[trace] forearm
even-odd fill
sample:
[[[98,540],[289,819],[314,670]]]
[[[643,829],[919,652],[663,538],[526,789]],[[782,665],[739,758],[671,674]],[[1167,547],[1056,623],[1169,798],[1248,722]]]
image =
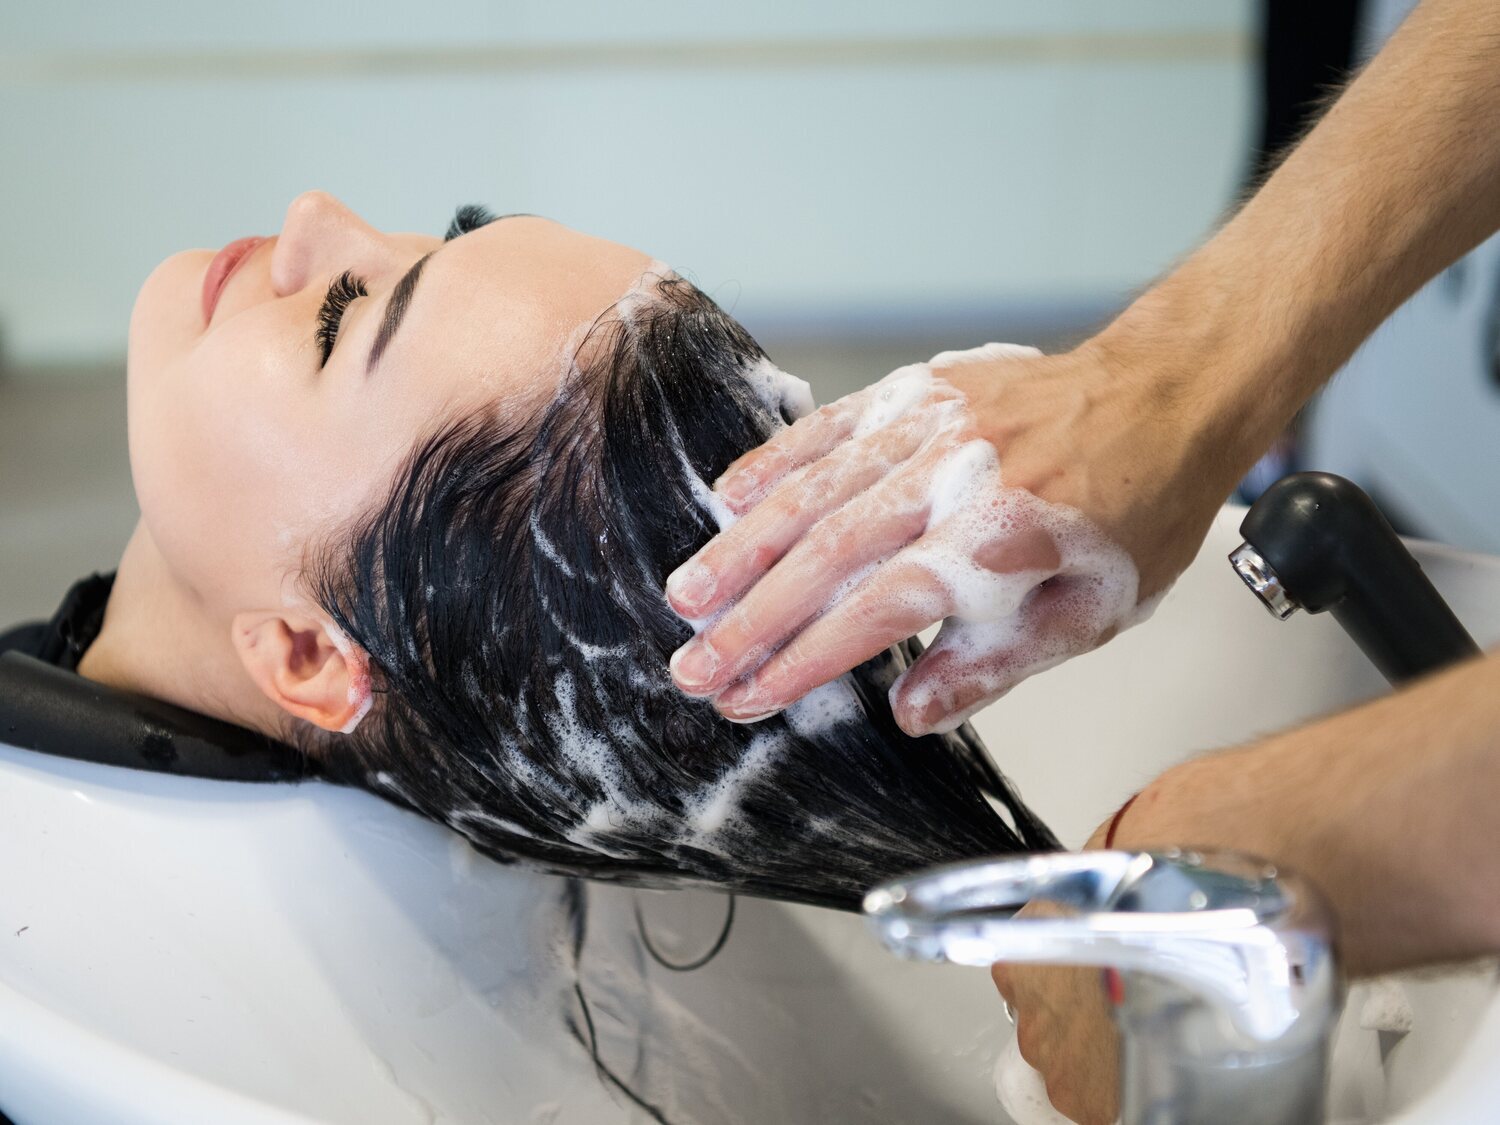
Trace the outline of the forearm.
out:
[[[1171,770],[1143,791],[1118,824],[1115,847],[1134,848],[1170,845],[1232,848],[1266,857],[1308,875],[1330,898],[1340,919],[1345,964],[1355,976],[1500,952],[1500,677],[1500,656],[1491,654],[1344,714],[1248,746],[1197,759]]]
[[[1118,370],[1148,370],[1198,409],[1204,447],[1232,457],[1229,475],[1260,454],[1305,400],[1342,364],[1365,337],[1421,284],[1500,226],[1500,6],[1489,0],[1426,0],[1261,189],[1217,235],[1139,300],[1093,343]]]

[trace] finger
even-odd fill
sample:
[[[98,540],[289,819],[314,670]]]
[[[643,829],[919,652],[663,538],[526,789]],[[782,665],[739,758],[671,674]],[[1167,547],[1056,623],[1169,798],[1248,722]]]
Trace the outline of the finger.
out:
[[[952,609],[948,588],[925,565],[905,560],[900,554],[881,565],[851,592],[806,627],[753,672],[714,699],[715,705],[724,716],[739,721],[752,721],[785,708],[803,696],[945,616]]]
[[[924,531],[929,509],[926,481],[937,454],[929,451],[817,523],[724,616],[673,656],[671,667],[678,686],[693,695],[713,695],[740,679],[806,624],[859,585],[869,568],[892,556]]]
[[[713,631],[715,650],[723,657],[729,644],[747,644],[749,654],[718,670],[713,691],[749,674],[714,701],[723,715],[750,722],[788,706],[812,690],[953,612],[956,589],[946,576],[951,553],[942,530],[917,540],[901,554],[894,555],[904,535],[914,540],[931,508],[928,488],[934,467],[949,451],[937,443],[917,455],[874,494],[867,494],[824,523],[761,581]],[[1046,575],[1034,567],[1057,562],[1056,547],[1045,533],[1028,530],[976,547],[967,565],[978,562],[994,576],[1012,575],[1011,581],[998,581],[990,599],[1006,613],[1011,613],[1033,583]],[[824,552],[840,544],[862,562],[891,556],[866,582],[850,582],[855,566],[830,565]],[[749,637],[734,634],[743,612],[759,633]],[[903,506],[909,520],[889,516],[883,506]],[[773,629],[775,615],[794,628]],[[1034,580],[1014,580],[1015,573],[1036,574]],[[758,669],[763,653],[773,653]]]
[[[760,447],[734,462],[714,486],[733,512],[742,513],[759,501],[776,481],[798,467],[818,459],[849,438],[874,434],[911,415],[927,413],[937,405],[963,399],[962,394],[947,384],[932,382],[928,366],[918,364],[896,369],[876,383],[808,415]]]
[[[1033,590],[1010,621],[986,622],[947,621],[934,642],[893,684],[890,697],[894,717],[903,730],[914,736],[951,730],[1030,676],[1100,644],[1108,635],[1099,631],[1093,612],[1096,582],[1091,576],[1057,575]]]
[[[797,468],[825,456],[852,434],[863,412],[863,404],[871,389],[867,388],[822,407],[785,428],[765,443],[734,461],[716,481],[714,488],[734,512],[741,514],[756,503],[775,482]]]
[[[709,617],[753,585],[785,555],[813,527],[875,484],[919,449],[928,434],[919,420],[907,420],[860,441],[847,443],[784,480],[762,501],[670,575],[665,586],[669,605],[687,619]]]
[[[996,536],[972,549],[972,559],[981,568],[996,574],[1020,575],[1030,572],[1036,574],[1037,583],[1056,574],[1061,560],[1059,551],[1053,536],[1048,530],[1038,527],[1021,527]]]

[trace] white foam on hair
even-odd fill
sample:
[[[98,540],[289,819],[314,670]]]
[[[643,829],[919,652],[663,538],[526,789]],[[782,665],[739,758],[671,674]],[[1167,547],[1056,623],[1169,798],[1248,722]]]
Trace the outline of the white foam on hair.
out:
[[[625,829],[636,829],[664,815],[659,806],[627,799],[619,757],[622,748],[639,738],[630,723],[618,716],[603,719],[607,731],[591,730],[577,712],[579,685],[565,672],[552,683],[556,709],[548,716],[554,739],[571,766],[594,781],[604,795],[581,813],[581,819],[564,835],[573,842],[608,854],[610,835]],[[738,815],[743,792],[787,745],[786,735],[763,732],[753,737],[738,761],[687,799],[677,842],[715,851],[715,838],[731,828]],[[812,410],[811,392],[806,384],[760,357],[743,370],[747,382],[779,426],[783,415],[794,418]],[[814,693],[789,716],[793,729],[805,737],[861,715],[852,685],[838,680]],[[678,433],[667,434],[694,502],[723,530],[738,518],[693,467]],[[626,651],[591,646],[566,633],[592,668],[597,659],[628,656]],[[656,263],[618,311],[627,318],[637,307],[635,298],[648,292],[643,280],[665,270]],[[706,620],[691,623],[697,632],[711,624]],[[547,554],[545,539],[538,534],[538,545]],[[649,681],[641,684],[643,691],[654,686]]]
[[[538,591],[537,596],[540,603],[553,625],[566,640],[590,663],[602,657],[624,657],[629,655],[631,649],[627,644],[615,645],[598,645],[580,638],[570,630],[545,593]],[[616,591],[617,598],[620,591]]]
[[[814,689],[785,710],[786,719],[793,730],[803,737],[813,738],[838,725],[855,721],[863,717],[863,711],[852,685],[847,678],[842,677]]]
[[[632,646],[596,646],[573,634],[543,595],[542,608],[585,661],[584,681],[567,671],[559,672],[550,684],[551,698],[542,697],[548,736],[570,768],[589,782],[598,795],[589,806],[576,809],[577,820],[561,835],[575,845],[605,854],[628,856],[635,853],[615,850],[610,841],[622,833],[661,829],[668,810],[648,798],[633,799],[622,761],[640,736],[627,715],[605,713],[585,721],[579,711],[582,698],[603,699],[599,681],[600,661],[627,661],[628,673],[644,694],[662,686],[631,665]],[[675,842],[714,851],[720,851],[740,814],[744,792],[791,743],[787,733],[757,732],[737,761],[685,799]],[[811,411],[813,403],[809,386],[760,357],[744,367],[742,374],[777,426]],[[792,730],[806,737],[860,717],[860,706],[851,684],[841,680],[825,686],[794,707],[788,717]],[[693,467],[679,433],[664,435],[674,451],[693,501],[722,532],[738,518]],[[652,301],[655,282],[673,275],[668,267],[655,261],[614,309],[626,321]],[[517,833],[520,827],[473,809],[457,809],[449,814],[450,823]],[[576,577],[573,567],[533,520],[531,530],[537,550],[565,577]],[[514,747],[502,755],[519,777],[535,774]],[[627,600],[616,576],[611,578],[617,598]],[[696,633],[712,623],[706,620],[691,623]],[[524,704],[516,710],[524,729]]]
[[[653,259],[645,268],[622,297],[612,306],[613,312],[622,320],[628,322],[643,307],[651,306],[657,299],[654,291],[661,282],[677,277],[676,272],[664,262]]]
[[[461,833],[470,828],[494,830],[525,838],[538,839],[536,835],[525,827],[506,818],[495,815],[479,807],[452,810],[448,816],[448,823]]]
[[[412,796],[388,771],[379,770],[367,776],[367,782],[371,785],[394,795],[413,807],[420,807]]]
[[[766,733],[759,733],[752,739],[741,759],[717,780],[700,790],[687,804],[686,825],[691,831],[683,837],[703,847],[704,841],[699,837],[716,835],[729,823],[738,806],[739,796],[747,782],[761,774],[781,747],[782,739]]]
[[[698,506],[710,514],[721,532],[732,525],[738,518],[731,510],[723,499],[694,470],[681,443],[674,435],[673,445],[686,482]]]
[[[571,673],[561,672],[553,682],[553,693],[558,707],[548,718],[554,726],[553,736],[563,755],[576,770],[596,783],[605,792],[608,802],[626,811],[633,805],[622,793],[622,770],[610,740],[584,723],[578,713],[576,684]],[[590,830],[597,830],[598,824],[590,824]]]
[[[764,357],[759,357],[740,370],[741,374],[773,420],[773,429],[785,428],[780,411],[784,409],[794,418],[811,412],[815,406],[808,383],[781,370]],[[685,481],[696,504],[711,517],[721,533],[738,521],[738,517],[708,481],[700,477],[690,462],[680,436],[674,432],[671,441]],[[718,620],[730,606],[724,606],[712,616],[701,618],[683,618],[697,635]]]
[[[767,411],[776,416],[784,415],[794,420],[811,413],[816,407],[810,386],[806,381],[791,375],[778,367],[763,355],[744,368],[741,373]]]
[[[689,801],[685,840],[712,850],[712,838],[731,825],[745,785],[762,773],[788,744],[785,735],[756,734],[740,761]],[[789,728],[803,738],[815,738],[838,724],[861,720],[863,712],[849,676],[843,676],[815,689],[785,711]],[[760,357],[741,372],[779,429],[783,412],[795,420],[816,408],[808,384],[776,367],[768,360]],[[672,438],[684,476],[695,502],[713,519],[721,533],[739,519],[711,486],[694,471],[677,434]],[[685,619],[695,634],[703,632],[733,607],[730,602],[708,618]],[[873,566],[850,578],[851,585],[863,580]],[[831,834],[836,827],[832,823],[821,826]]]
[[[566,577],[571,580],[575,577],[574,569],[540,527],[537,513],[534,509],[530,515],[529,524],[534,544],[544,557]]]

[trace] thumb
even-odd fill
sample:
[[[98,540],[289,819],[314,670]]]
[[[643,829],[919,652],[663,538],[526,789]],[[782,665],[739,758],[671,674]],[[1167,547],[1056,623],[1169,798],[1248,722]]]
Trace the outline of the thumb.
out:
[[[1090,612],[1095,593],[1093,579],[1082,575],[1058,575],[1032,590],[1015,613],[995,622],[977,622],[951,618],[946,620],[932,646],[891,685],[890,702],[898,725],[912,736],[950,731],[1032,675],[1098,646],[1115,631],[1112,622],[1099,631],[1096,613]]]

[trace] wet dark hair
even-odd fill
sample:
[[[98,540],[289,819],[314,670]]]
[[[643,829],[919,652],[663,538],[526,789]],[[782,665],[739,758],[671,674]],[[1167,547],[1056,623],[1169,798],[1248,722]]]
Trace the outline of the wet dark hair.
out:
[[[661,595],[666,575],[718,530],[696,491],[783,422],[743,375],[765,355],[744,329],[691,283],[669,275],[650,284],[593,326],[554,400],[520,415],[501,410],[448,423],[416,447],[382,504],[312,550],[305,573],[312,595],[369,658],[377,703],[352,735],[330,737],[316,749],[332,777],[364,786],[452,827],[493,858],[570,875],[656,886],[694,884],[849,909],[872,884],[914,868],[983,854],[1058,847],[1054,836],[1019,801],[970,729],[912,739],[892,719],[886,692],[913,652],[899,645],[845,676],[822,722],[794,714],[738,726],[677,691],[667,673],[668,656],[693,634]]]

